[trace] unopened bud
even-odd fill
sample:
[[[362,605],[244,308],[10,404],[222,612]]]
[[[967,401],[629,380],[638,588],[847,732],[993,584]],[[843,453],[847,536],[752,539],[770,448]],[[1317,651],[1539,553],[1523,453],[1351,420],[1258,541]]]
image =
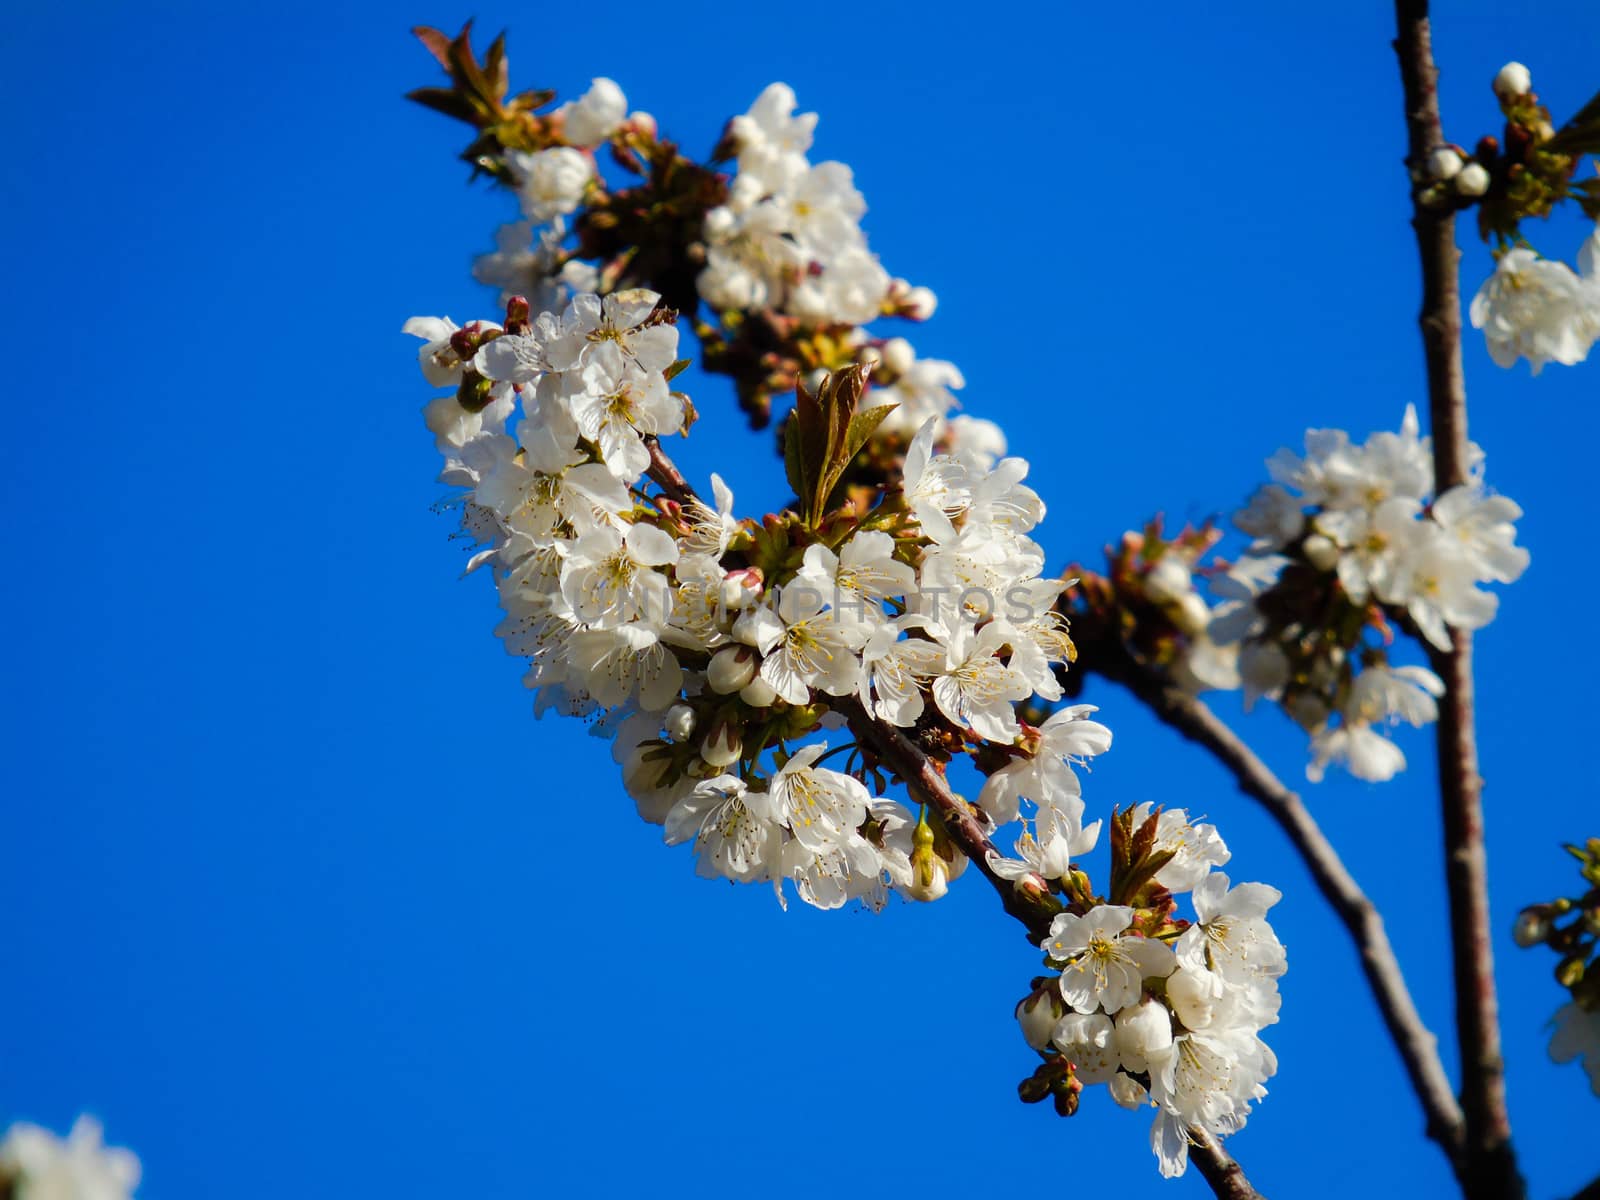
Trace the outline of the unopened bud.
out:
[[[712,241],[721,241],[732,235],[737,223],[737,218],[728,206],[719,206],[708,211],[705,218],[703,228],[706,238]]]
[[[1576,986],[1584,978],[1585,960],[1582,954],[1573,954],[1563,959],[1556,969],[1555,978],[1561,985],[1570,989]]]
[[[1458,194],[1469,197],[1476,197],[1484,195],[1490,187],[1490,175],[1482,165],[1476,162],[1468,162],[1454,178],[1455,189]]]
[[[757,656],[751,648],[741,645],[732,645],[721,648],[712,656],[707,667],[707,681],[712,690],[720,694],[731,694],[743,688],[754,678],[757,668]]]
[[[677,704],[670,707],[665,715],[663,725],[668,737],[674,742],[681,744],[688,742],[694,731],[696,724],[696,716],[694,710],[685,704]]]
[[[1172,1046],[1172,1021],[1167,1008],[1159,1001],[1147,996],[1137,1004],[1122,1009],[1115,1018],[1115,1043],[1123,1065],[1134,1071],[1146,1070],[1150,1057],[1161,1055]]]
[[[865,365],[875,366],[883,361],[882,352],[875,346],[869,345],[860,349],[857,355],[857,361]]]
[[[506,333],[515,334],[525,332],[531,318],[531,307],[527,297],[515,294],[506,301],[506,320],[504,326]]]
[[[1340,555],[1339,547],[1329,538],[1321,534],[1313,534],[1303,541],[1302,549],[1307,561],[1318,570],[1325,572],[1333,570],[1337,565]]]
[[[1066,1011],[1059,989],[1058,976],[1040,981],[1042,985],[1017,1004],[1015,1014],[1027,1044],[1036,1051],[1043,1051],[1049,1046],[1054,1028]]]
[[[725,610],[740,612],[759,597],[763,582],[762,572],[757,568],[746,568],[730,572],[723,580],[719,592],[720,603]]]
[[[1493,82],[1493,90],[1501,99],[1528,94],[1532,90],[1530,69],[1519,62],[1513,61],[1504,65],[1497,74]]]
[[[1551,925],[1547,911],[1543,906],[1532,906],[1525,909],[1518,915],[1513,930],[1513,937],[1518,947],[1527,948],[1543,943],[1550,931]]]
[[[902,305],[902,310],[912,319],[924,321],[932,317],[937,307],[937,295],[927,287],[918,286],[910,289]]]
[[[1431,178],[1442,181],[1451,179],[1460,172],[1463,162],[1460,153],[1451,147],[1440,147],[1432,152],[1428,160],[1428,172]]]
[[[1167,996],[1179,1020],[1189,1029],[1204,1029],[1213,1022],[1219,990],[1215,977],[1209,971],[1184,966],[1168,977],[1166,986]]]
[[[700,748],[700,755],[706,762],[715,767],[725,767],[737,761],[742,751],[742,738],[739,730],[729,722],[724,721],[715,726]]]
[[[824,367],[816,367],[805,376],[805,386],[807,391],[813,394],[817,394],[828,379],[829,373]]]
[[[630,115],[627,122],[637,133],[644,137],[653,140],[657,137],[658,130],[657,120],[652,114],[646,111],[639,111]]]
[[[909,370],[915,359],[913,348],[905,338],[889,338],[881,348],[882,361],[887,370],[897,376],[902,375]]]
[[[740,689],[739,696],[743,702],[753,708],[766,708],[771,706],[777,698],[776,690],[760,676],[756,676]]]

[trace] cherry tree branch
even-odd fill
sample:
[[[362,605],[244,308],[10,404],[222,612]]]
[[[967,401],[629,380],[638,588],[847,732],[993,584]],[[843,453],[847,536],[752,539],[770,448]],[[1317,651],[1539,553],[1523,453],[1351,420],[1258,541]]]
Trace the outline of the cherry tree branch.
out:
[[[1428,1134],[1455,1163],[1462,1137],[1463,1117],[1437,1049],[1437,1038],[1424,1024],[1410,993],[1378,910],[1359,886],[1298,795],[1285,785],[1239,736],[1205,704],[1137,663],[1125,653],[1114,656],[1096,651],[1093,670],[1123,685],[1164,723],[1210,752],[1234,777],[1241,791],[1258,801],[1283,830],[1307,866],[1320,892],[1345,926],[1357,950],[1363,971],[1426,1118]]]
[[[1446,684],[1436,731],[1456,998],[1456,1022],[1462,1074],[1461,1102],[1465,1120],[1462,1180],[1467,1195],[1483,1199],[1524,1196],[1511,1141],[1494,978],[1481,795],[1475,732],[1471,633],[1452,629],[1452,650],[1433,654],[1434,668]],[[1437,493],[1467,481],[1469,456],[1465,386],[1461,354],[1459,259],[1452,208],[1425,205],[1420,188],[1413,188],[1413,219],[1424,288],[1419,321],[1425,357]],[[1395,0],[1398,34],[1395,44],[1403,84],[1408,137],[1408,164],[1416,171],[1444,141],[1437,95],[1438,71],[1432,55],[1428,0]]]
[[[1572,1197],[1572,1200],[1600,1200],[1600,1177],[1598,1177]]]
[[[944,769],[899,728],[874,718],[854,698],[834,698],[830,704],[846,718],[850,730],[863,750],[904,782],[912,798],[934,810],[951,839],[994,888],[1005,909],[1022,924],[1031,943],[1044,939],[1059,905],[1043,891],[1022,889],[995,872],[988,858],[996,850],[975,810],[951,790]],[[1249,1182],[1242,1169],[1213,1136],[1201,1129],[1190,1129],[1190,1157],[1219,1200],[1265,1200]],[[654,437],[648,439],[651,461],[648,475],[670,498],[685,504],[696,497],[693,489]]]

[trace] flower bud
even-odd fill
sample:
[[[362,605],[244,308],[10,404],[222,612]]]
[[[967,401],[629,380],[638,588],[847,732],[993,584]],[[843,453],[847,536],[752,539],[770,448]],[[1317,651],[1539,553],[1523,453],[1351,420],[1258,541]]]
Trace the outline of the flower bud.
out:
[[[829,373],[824,367],[816,367],[805,376],[804,385],[807,391],[813,394],[818,393],[827,380]]]
[[[686,704],[676,704],[667,710],[664,720],[664,728],[670,740],[680,744],[687,743],[694,731],[696,723],[695,711]]]
[[[1145,1071],[1152,1056],[1158,1058],[1173,1045],[1171,1017],[1165,1005],[1147,995],[1137,1004],[1122,1009],[1115,1018],[1115,1037],[1117,1050],[1123,1065],[1131,1071]]]
[[[712,690],[720,694],[731,694],[746,686],[754,677],[757,669],[757,656],[751,648],[741,645],[730,645],[720,649],[710,658],[706,673],[707,681]]]
[[[1532,90],[1530,70],[1520,62],[1512,61],[1504,65],[1497,74],[1493,82],[1493,90],[1501,99],[1528,94]]]
[[[937,854],[934,848],[935,836],[924,815],[913,830],[913,848],[910,858],[910,883],[901,890],[911,899],[928,902],[944,897],[948,889],[949,874],[946,861]]]
[[[1329,538],[1321,534],[1313,534],[1306,538],[1302,546],[1303,553],[1310,564],[1318,570],[1325,572],[1333,570],[1339,561],[1340,553],[1339,547]]]
[[[629,115],[628,124],[641,136],[654,141],[658,133],[658,124],[656,119],[650,112],[641,110]]]
[[[1211,612],[1205,601],[1197,592],[1192,591],[1180,598],[1173,616],[1174,623],[1180,631],[1189,636],[1196,636],[1208,628],[1211,618]]]
[[[723,721],[716,725],[701,746],[700,755],[709,764],[714,767],[726,767],[737,761],[742,751],[742,738],[739,730],[731,722]]]
[[[1215,1013],[1217,988],[1210,972],[1189,967],[1181,967],[1166,980],[1167,997],[1175,1013],[1184,1026],[1192,1030],[1206,1028],[1212,1023]]]
[[[729,572],[722,582],[719,593],[719,599],[723,609],[734,612],[742,611],[760,595],[763,581],[762,572],[757,568],[745,568]]]
[[[778,696],[774,688],[763,679],[757,676],[747,683],[739,692],[740,699],[752,708],[766,708],[772,705]]]
[[[1490,177],[1488,171],[1478,162],[1468,162],[1454,178],[1455,189],[1458,194],[1468,197],[1476,197],[1484,195],[1490,187]]]
[[[914,350],[906,339],[895,337],[887,340],[882,346],[880,351],[885,368],[895,376],[903,375],[908,371],[915,360]]]
[[[870,367],[875,367],[883,361],[883,352],[873,345],[867,345],[859,350],[857,357],[857,362]]]
[[[1432,152],[1428,160],[1428,176],[1441,181],[1451,179],[1461,170],[1463,163],[1460,153],[1451,147],[1440,147]]]
[[[922,321],[929,320],[936,310],[938,301],[935,293],[927,287],[919,286],[910,289],[902,305],[902,309],[910,319]]]
[[[705,237],[712,241],[722,241],[731,235],[737,223],[737,218],[728,206],[720,206],[707,211],[703,227]]]
[[[1519,947],[1528,948],[1542,943],[1550,933],[1551,923],[1547,913],[1543,906],[1530,906],[1518,914],[1513,930],[1513,939]]]
[[[1067,1010],[1060,996],[1056,976],[1039,981],[1041,986],[1018,1003],[1015,1012],[1027,1044],[1036,1051],[1044,1051],[1049,1046],[1054,1029]]]
[[[1168,552],[1150,569],[1144,579],[1144,588],[1147,596],[1156,603],[1176,603],[1187,593],[1192,590],[1191,572],[1187,564],[1177,555]]]

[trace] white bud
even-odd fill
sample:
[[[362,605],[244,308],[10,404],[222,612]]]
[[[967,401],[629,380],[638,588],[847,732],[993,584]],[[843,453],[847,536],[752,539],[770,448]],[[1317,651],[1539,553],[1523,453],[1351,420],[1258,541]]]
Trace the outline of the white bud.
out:
[[[709,764],[715,767],[727,767],[739,759],[742,749],[742,738],[740,732],[730,722],[721,722],[715,727],[702,745],[700,755]]]
[[[736,572],[730,574],[723,579],[719,589],[719,599],[724,610],[731,612],[741,612],[760,594],[760,582],[749,572]]]
[[[1519,914],[1513,930],[1513,937],[1519,947],[1528,948],[1542,943],[1550,931],[1551,923],[1548,917],[1537,908],[1528,908]]]
[[[1432,152],[1428,160],[1428,173],[1431,178],[1442,181],[1451,179],[1461,170],[1463,163],[1461,154],[1452,147],[1440,147]]]
[[[1313,534],[1307,538],[1303,544],[1303,551],[1310,564],[1320,571],[1332,571],[1339,561],[1340,553],[1339,547],[1329,538],[1321,534]]]
[[[670,707],[664,717],[663,727],[671,741],[681,744],[688,742],[694,731],[696,723],[696,716],[693,709],[685,704],[677,704]]]
[[[882,360],[888,371],[897,376],[902,375],[909,370],[915,360],[914,350],[906,339],[897,337],[886,340],[881,349]]]
[[[861,349],[857,355],[857,361],[870,367],[874,367],[883,361],[883,353],[875,346],[870,345]]]
[[[1043,1052],[1048,1046],[1056,1025],[1066,1013],[1066,1007],[1059,994],[1059,989],[1053,978],[1042,990],[1031,993],[1018,1004],[1015,1013],[1025,1040],[1032,1049]]]
[[[758,663],[756,653],[747,646],[735,645],[722,647],[711,658],[707,667],[707,681],[712,690],[720,694],[732,694],[744,687],[754,678]]]
[[[704,224],[704,236],[713,242],[724,240],[732,234],[738,219],[728,206],[720,206],[707,212]]]
[[[1454,178],[1455,189],[1461,196],[1474,197],[1485,195],[1490,185],[1490,174],[1479,162],[1468,162]]]
[[[758,676],[748,682],[739,692],[740,700],[754,708],[767,708],[777,699],[777,694],[770,684]]]
[[[903,304],[903,308],[912,319],[927,320],[935,313],[938,301],[935,293],[927,287],[918,286],[910,289]]]
[[[821,388],[828,378],[829,372],[824,367],[817,367],[806,375],[804,382],[807,392],[817,393]]]
[[[1137,1004],[1122,1009],[1115,1018],[1115,1040],[1118,1053],[1124,1066],[1131,1071],[1142,1071],[1147,1069],[1151,1057],[1159,1057],[1173,1045],[1171,1016],[1164,1004],[1148,996]]]
[[[1191,637],[1196,636],[1208,628],[1211,618],[1211,612],[1203,598],[1196,592],[1191,591],[1179,600],[1174,618],[1174,623],[1180,631]]]
[[[1205,1029],[1214,1019],[1219,982],[1210,971],[1185,966],[1167,978],[1167,998],[1180,1021],[1189,1029]]]
[[[1177,603],[1192,590],[1191,573],[1188,565],[1179,555],[1168,552],[1146,574],[1144,584],[1147,596],[1156,603]]]
[[[1504,65],[1497,74],[1493,83],[1493,88],[1497,96],[1504,98],[1529,94],[1532,89],[1530,70],[1520,62],[1512,61]]]

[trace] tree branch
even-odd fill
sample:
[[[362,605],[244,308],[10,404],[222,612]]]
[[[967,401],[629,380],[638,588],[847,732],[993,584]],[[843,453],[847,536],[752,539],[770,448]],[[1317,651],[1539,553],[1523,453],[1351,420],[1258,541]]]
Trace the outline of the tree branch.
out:
[[[1582,1190],[1572,1197],[1572,1200],[1600,1200],[1600,1176],[1585,1186]]]
[[[1461,1102],[1465,1120],[1462,1180],[1467,1195],[1485,1199],[1522,1197],[1526,1191],[1517,1170],[1507,1110],[1488,907],[1487,870],[1473,708],[1472,641],[1470,632],[1452,629],[1452,650],[1433,654],[1434,668],[1446,685],[1436,729],[1456,1000],[1456,1025],[1462,1069]],[[1413,220],[1423,280],[1423,297],[1419,320],[1426,362],[1436,493],[1466,481],[1469,452],[1465,386],[1461,355],[1459,260],[1452,208],[1425,206],[1420,188],[1413,187]],[[1403,83],[1408,136],[1408,165],[1419,175],[1432,151],[1443,144],[1427,0],[1395,0],[1398,34],[1395,44]]]
[[[1250,1183],[1238,1164],[1212,1135],[1204,1131],[1192,1129],[1190,1151],[1191,1158],[1219,1200],[1266,1200]]]
[[[1209,751],[1234,776],[1241,791],[1258,801],[1286,834],[1311,873],[1317,887],[1346,928],[1357,949],[1364,974],[1426,1117],[1427,1133],[1455,1164],[1462,1136],[1463,1118],[1437,1050],[1437,1037],[1427,1029],[1410,994],[1381,917],[1302,802],[1238,736],[1202,702],[1144,668],[1124,654],[1115,666],[1108,655],[1096,654],[1094,670],[1126,687],[1167,725]]]
[[[934,810],[950,837],[995,890],[1005,909],[1023,925],[1031,942],[1038,943],[1047,935],[1051,921],[1060,906],[1047,892],[1020,887],[995,873],[988,856],[997,852],[975,810],[950,789],[943,766],[933,760],[899,728],[873,718],[853,697],[831,699],[830,705],[844,716],[858,744],[905,783],[912,798]],[[1219,1200],[1265,1200],[1250,1184],[1242,1169],[1210,1134],[1200,1129],[1191,1129],[1190,1157]],[[654,437],[646,439],[652,457],[648,475],[671,498],[683,504],[695,497],[694,491]]]

